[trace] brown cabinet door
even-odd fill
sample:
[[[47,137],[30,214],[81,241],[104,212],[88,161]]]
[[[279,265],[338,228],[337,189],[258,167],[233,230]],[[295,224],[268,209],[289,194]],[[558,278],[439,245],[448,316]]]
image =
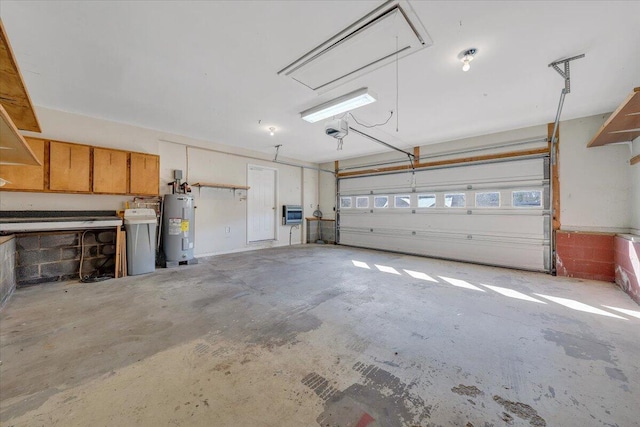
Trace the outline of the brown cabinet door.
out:
[[[94,148],[93,155],[93,193],[127,194],[127,153],[122,151],[113,150],[98,148]]]
[[[86,146],[56,142],[50,142],[50,190],[74,192],[91,192],[90,173],[90,147]]]
[[[130,176],[130,193],[140,195],[159,195],[159,156],[136,153],[131,153]]]
[[[38,159],[43,164],[40,166],[14,165],[0,165],[0,177],[9,182],[1,189],[32,190],[44,190],[44,163],[45,141],[26,137],[25,139]]]

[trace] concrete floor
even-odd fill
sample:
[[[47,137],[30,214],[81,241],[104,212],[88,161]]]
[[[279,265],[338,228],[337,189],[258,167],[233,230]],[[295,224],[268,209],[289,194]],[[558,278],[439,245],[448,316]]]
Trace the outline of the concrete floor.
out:
[[[1,374],[0,420],[4,426],[192,426],[477,426],[640,426],[640,307],[612,284],[327,245],[309,245],[218,256],[192,266],[157,271],[153,274],[93,284],[59,283],[18,290],[0,315]]]

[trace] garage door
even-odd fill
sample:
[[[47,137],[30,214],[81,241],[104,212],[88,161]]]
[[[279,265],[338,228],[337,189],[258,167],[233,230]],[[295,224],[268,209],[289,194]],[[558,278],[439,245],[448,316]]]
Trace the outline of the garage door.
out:
[[[479,164],[449,166],[445,168],[420,170],[386,174],[339,178],[338,183],[338,240],[340,244],[515,268],[540,271],[550,271],[549,196],[549,165],[547,157],[540,157]]]

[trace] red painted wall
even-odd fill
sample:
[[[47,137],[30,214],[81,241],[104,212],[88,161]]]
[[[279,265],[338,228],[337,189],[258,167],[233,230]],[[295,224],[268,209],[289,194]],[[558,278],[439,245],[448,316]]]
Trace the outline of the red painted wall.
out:
[[[614,242],[615,281],[624,291],[630,295],[633,300],[640,304],[640,242],[624,238],[616,235]]]
[[[611,282],[615,282],[614,243],[615,234],[601,233],[573,232],[557,231],[556,236],[556,265],[557,275]]]

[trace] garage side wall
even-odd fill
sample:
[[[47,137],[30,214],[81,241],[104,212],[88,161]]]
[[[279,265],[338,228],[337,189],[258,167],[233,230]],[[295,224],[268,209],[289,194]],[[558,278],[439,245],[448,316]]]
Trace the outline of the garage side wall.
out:
[[[631,201],[631,226],[633,234],[640,236],[640,163],[636,163],[635,165],[630,165],[631,172],[630,183],[632,200]],[[632,147],[631,157],[640,156],[640,137],[633,140]]]
[[[247,191],[209,188],[193,188],[192,193],[196,200],[196,216],[195,255],[200,256],[249,250],[289,244],[289,226],[281,226],[279,206],[286,204],[295,204],[304,206],[304,216],[311,216],[318,202],[318,170],[272,163],[273,154],[255,152],[226,145],[209,142],[65,112],[37,107],[37,113],[43,129],[43,134],[24,132],[28,136],[55,139],[112,148],[156,154],[160,155],[160,193],[171,192],[167,184],[173,180],[173,169],[180,169],[190,184],[200,181],[237,185],[247,185],[247,164],[255,164],[277,169],[277,240],[249,244],[246,239],[247,215]],[[129,196],[2,192],[0,198],[0,210],[120,210],[133,198]],[[304,225],[292,231],[292,244],[304,242]],[[285,157],[279,156],[280,161],[288,161]],[[288,160],[299,165],[299,161]],[[308,164],[312,168],[318,165]]]
[[[561,230],[574,231],[621,233],[628,232],[631,227],[631,180],[629,164],[629,149],[628,144],[611,145],[587,148],[587,144],[606,120],[609,113],[562,122],[560,129],[560,169],[559,173],[561,186]]]
[[[632,227],[632,198],[631,171],[629,165],[629,144],[616,144],[599,147],[587,148],[587,144],[610,114],[602,114],[563,122],[560,129],[560,142],[561,230],[557,235],[557,245],[556,262],[558,275],[613,282],[615,278],[615,234],[620,233],[628,233]]]

